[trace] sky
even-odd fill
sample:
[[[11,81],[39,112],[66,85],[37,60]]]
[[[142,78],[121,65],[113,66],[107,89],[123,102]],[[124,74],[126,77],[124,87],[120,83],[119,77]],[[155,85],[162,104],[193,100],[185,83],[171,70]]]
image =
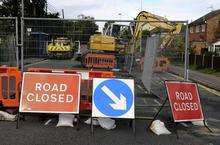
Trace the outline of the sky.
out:
[[[141,2],[142,4],[142,10],[150,12],[154,14],[162,16],[168,18],[168,20],[187,20],[191,21],[196,19],[204,15],[212,10],[220,9],[220,0],[48,0],[49,7],[56,10],[60,12],[62,8],[64,10],[65,18],[76,18],[78,14],[82,14],[95,17],[95,19],[105,19],[109,20],[112,19],[131,20],[135,18],[141,10]]]

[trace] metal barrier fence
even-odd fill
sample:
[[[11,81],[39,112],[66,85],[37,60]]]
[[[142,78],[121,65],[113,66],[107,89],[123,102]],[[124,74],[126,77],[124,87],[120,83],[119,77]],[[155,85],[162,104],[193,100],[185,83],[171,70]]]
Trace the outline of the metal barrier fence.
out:
[[[31,68],[38,68],[54,70],[59,69],[68,69],[77,68],[89,70],[93,69],[110,70],[114,68],[121,70],[125,74],[133,75],[136,83],[136,96],[136,105],[139,106],[152,107],[152,108],[161,106],[161,102],[166,94],[163,82],[165,80],[184,80],[178,76],[175,76],[170,68],[175,68],[177,55],[179,51],[185,52],[185,65],[181,66],[185,74],[185,79],[187,79],[188,59],[188,26],[187,22],[166,22],[167,24],[175,26],[176,23],[183,23],[181,30],[178,34],[172,34],[172,31],[162,31],[160,27],[155,30],[148,31],[143,28],[140,29],[141,37],[136,37],[135,24],[139,23],[142,21],[130,20],[106,20],[84,19],[64,19],[42,18],[23,18],[21,22],[21,40],[23,45],[20,54],[24,58],[20,60],[25,72],[26,71]],[[18,41],[18,31],[16,28],[17,25],[12,25],[15,30],[7,31],[7,36],[14,36],[11,43],[10,39],[7,40],[8,48],[11,52],[7,62],[13,67],[17,57],[17,66],[18,64],[18,51],[17,47]],[[155,100],[149,97],[145,97],[147,92],[160,97]],[[128,78],[120,74],[119,78]],[[142,110],[138,113],[143,113],[143,108]],[[144,27],[145,23],[141,26]]]
[[[145,93],[152,94],[151,98],[147,97],[142,100],[145,102],[151,102],[146,105],[142,104],[137,104],[141,108],[146,107],[150,107],[148,113],[147,118],[151,118],[156,112],[163,103],[167,95],[164,83],[165,80],[171,80],[182,81],[187,79],[188,60],[188,33],[187,26],[188,28],[187,21],[182,27],[181,31],[177,34],[167,33],[156,33],[152,35],[144,35],[138,40],[136,40],[135,45],[134,61],[131,73],[134,77],[137,84],[137,90],[139,90],[139,96],[144,96]],[[184,57],[183,62],[180,66],[178,63],[178,56],[179,52],[185,53],[187,57]],[[177,69],[180,70],[178,74],[186,74],[186,76],[184,77],[175,74]],[[153,96],[157,96],[156,98]],[[137,109],[140,110],[144,109]]]
[[[206,54],[202,55],[190,54],[189,57],[189,64],[194,66],[198,69],[203,69],[207,68],[214,69],[218,69],[216,70],[220,69],[220,56],[210,55],[204,55]]]
[[[26,71],[28,67],[47,67],[55,69],[57,68],[61,68],[65,69],[75,67],[88,66],[91,68],[102,68],[103,64],[104,65],[112,64],[109,68],[116,68],[124,66],[125,58],[125,54],[131,56],[129,43],[131,42],[132,37],[129,24],[134,21],[118,21],[114,23],[109,20],[79,19],[60,19],[38,18],[24,18],[24,67]],[[80,58],[81,61],[76,61],[77,58],[84,56],[89,53],[92,53],[95,58],[95,54],[98,54],[97,59],[92,60],[84,61]],[[95,65],[88,64],[90,65],[82,64],[85,62],[96,63]],[[114,56],[107,59],[106,54]],[[117,59],[115,64],[113,59]]]
[[[13,66],[17,66],[18,64],[18,60],[17,62],[18,56],[18,50],[17,45],[18,37],[17,22],[17,18],[11,17],[0,17],[0,66],[2,65]]]

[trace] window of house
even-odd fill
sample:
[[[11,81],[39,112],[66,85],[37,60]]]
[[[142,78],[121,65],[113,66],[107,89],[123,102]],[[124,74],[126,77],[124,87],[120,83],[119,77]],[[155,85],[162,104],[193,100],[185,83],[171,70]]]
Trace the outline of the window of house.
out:
[[[200,25],[196,26],[196,33],[199,33],[200,31]]]
[[[202,25],[202,32],[205,32],[206,26],[204,25]]]
[[[194,33],[194,27],[190,27],[190,33]]]
[[[216,45],[215,47],[215,51],[219,56],[220,54],[220,45]]]
[[[200,25],[199,28],[199,32],[202,32],[202,25]]]

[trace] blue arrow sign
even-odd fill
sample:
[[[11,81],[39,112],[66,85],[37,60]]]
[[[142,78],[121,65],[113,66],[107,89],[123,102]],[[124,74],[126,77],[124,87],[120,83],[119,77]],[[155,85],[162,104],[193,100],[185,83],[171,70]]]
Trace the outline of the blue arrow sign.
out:
[[[121,80],[113,79],[108,79],[110,80],[105,80],[99,84],[95,89],[94,87],[93,98],[93,102],[98,110],[103,114],[110,117],[118,117],[127,113],[131,108],[134,102],[134,94],[130,87],[126,83]]]

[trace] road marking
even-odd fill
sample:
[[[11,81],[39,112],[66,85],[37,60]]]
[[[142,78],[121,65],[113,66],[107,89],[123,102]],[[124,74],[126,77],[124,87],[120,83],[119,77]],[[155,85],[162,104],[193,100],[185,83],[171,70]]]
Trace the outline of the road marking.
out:
[[[184,80],[184,78],[174,74],[170,73],[167,74],[171,74],[170,75],[181,80]]]
[[[155,110],[153,111],[158,112],[158,109],[156,108],[153,109]]]
[[[205,90],[218,96],[220,96],[220,92],[216,90],[212,89],[201,84],[197,83],[199,87],[203,88]],[[170,73],[169,74],[171,75],[182,80],[183,80],[183,78],[174,74]]]
[[[139,85],[136,86],[141,90],[145,90]]]
[[[185,123],[183,122],[179,123],[185,127],[187,127],[189,126]]]
[[[50,60],[47,59],[45,60],[43,60],[38,62],[25,65],[23,66],[27,66],[25,67],[30,66],[42,63],[43,62],[48,62]]]
[[[149,94],[148,91],[143,91],[146,93],[144,94]]]
[[[200,84],[198,84],[198,86],[209,92],[214,94],[218,96],[220,96],[220,92],[216,90],[212,89]]]
[[[220,121],[219,119],[211,118],[206,119],[208,120],[208,122],[212,121],[211,122],[219,123]]]
[[[72,60],[70,61],[75,61],[76,58],[74,57],[70,59]]]
[[[147,105],[147,102],[145,98],[143,98],[144,103]]]
[[[154,99],[154,102],[160,106],[163,105],[161,103]]]

